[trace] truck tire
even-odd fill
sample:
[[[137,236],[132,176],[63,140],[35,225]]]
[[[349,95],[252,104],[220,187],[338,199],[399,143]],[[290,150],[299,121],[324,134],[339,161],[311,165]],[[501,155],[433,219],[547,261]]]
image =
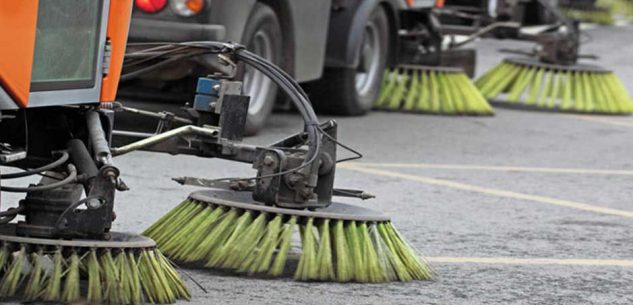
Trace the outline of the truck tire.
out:
[[[266,5],[261,3],[256,3],[250,16],[245,28],[242,40],[242,44],[246,46],[248,50],[255,53],[277,65],[281,65],[282,43],[282,32],[280,22],[276,14],[273,9]],[[240,67],[238,74],[238,79],[243,78],[244,94],[251,97],[246,123],[245,135],[254,135],[263,128],[266,121],[273,109],[276,99],[277,89],[274,83],[263,74],[251,67]]]
[[[378,4],[368,19],[359,52],[360,58],[357,68],[326,68],[322,80],[310,85],[314,106],[318,111],[330,114],[352,116],[362,115],[370,111],[380,92],[383,74],[387,63],[389,48],[389,23],[387,15],[383,7]]]

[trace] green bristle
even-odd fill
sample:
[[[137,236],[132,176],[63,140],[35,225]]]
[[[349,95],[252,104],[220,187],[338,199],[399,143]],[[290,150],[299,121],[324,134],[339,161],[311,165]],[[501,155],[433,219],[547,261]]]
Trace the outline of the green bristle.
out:
[[[213,253],[206,265],[208,267],[220,267],[224,262],[227,258],[231,258],[233,248],[242,236],[242,233],[247,230],[249,226],[253,221],[253,217],[252,213],[248,211],[244,211],[240,217],[232,224],[232,228],[227,231],[231,232],[225,242],[217,249]]]
[[[289,220],[285,225],[279,239],[279,243],[277,246],[278,250],[276,256],[270,269],[268,274],[272,276],[280,276],[283,272],[285,265],[287,257],[288,252],[290,248],[292,238],[292,234],[295,226],[297,222],[297,216],[291,216]]]
[[[176,256],[176,250],[180,249],[190,237],[195,236],[197,231],[201,230],[200,224],[212,213],[212,209],[208,208],[205,208],[200,210],[184,225],[177,230],[172,232],[171,237],[163,242],[161,246],[161,250],[171,256]]]
[[[63,257],[60,249],[55,251],[52,259],[53,263],[53,270],[47,280],[42,298],[43,300],[48,301],[59,301],[61,297],[61,291],[63,271]]]
[[[330,230],[329,219],[324,219],[319,225],[319,234],[320,236],[318,249],[317,254],[317,280],[326,281],[335,279],[333,262],[332,259],[332,251],[330,235]]]
[[[421,76],[420,85],[420,92],[418,100],[416,109],[420,111],[429,111],[431,107],[430,100],[430,92],[431,94],[430,86],[430,82],[429,78],[428,73],[424,71],[420,71]]]
[[[141,282],[141,285],[149,301],[153,303],[172,303],[176,301],[176,295],[164,271],[161,267],[161,264],[158,260],[154,251],[150,250],[141,251],[138,261],[138,265]]]
[[[398,279],[396,272],[393,267],[391,263],[392,259],[391,257],[393,256],[385,242],[383,240],[379,232],[377,223],[372,223],[369,229],[369,233],[376,252],[378,258],[378,262],[383,273],[385,277],[384,281],[394,281]]]
[[[515,77],[509,72],[511,68],[495,67],[475,82],[480,90],[487,98],[494,99],[503,92],[507,93],[505,100],[510,103],[522,103],[539,108],[558,109],[565,111],[571,111],[591,113],[612,113],[627,114],[633,112],[633,104],[626,90],[619,79],[612,73],[607,72],[576,71],[569,69],[535,67],[509,63],[502,64],[521,70]],[[499,88],[505,88],[499,92]],[[504,83],[510,81],[509,85]]]
[[[208,234],[205,238],[191,254],[187,257],[185,261],[197,261],[209,258],[213,253],[213,251],[221,246],[231,233],[235,225],[235,221],[239,215],[237,209],[231,208],[221,216],[221,220],[219,222]]]
[[[305,281],[314,279],[317,277],[316,252],[316,239],[313,222],[314,222],[313,218],[308,218],[307,223],[300,226],[302,245],[302,251],[297,269],[294,278],[297,280]]]
[[[521,67],[517,67],[513,66],[507,72],[507,73],[502,76],[498,82],[498,83],[494,84],[492,88],[489,93],[490,97],[495,97],[502,93],[502,92],[506,92],[516,78],[520,73],[522,69]]]
[[[457,114],[463,114],[470,113],[470,110],[466,102],[469,101],[468,96],[464,95],[460,87],[469,85],[461,83],[462,79],[458,77],[459,73],[451,73],[447,75],[447,83],[449,87],[449,91],[453,98],[454,107]]]
[[[120,299],[122,304],[139,304],[132,300],[132,296],[134,287],[133,280],[133,275],[128,260],[127,255],[125,251],[119,251],[114,260],[114,264],[117,272],[119,276],[121,291]]]
[[[3,277],[0,284],[0,298],[6,298],[15,296],[20,284],[22,278],[22,274],[24,263],[26,259],[26,251],[23,245],[17,254],[13,254],[12,260]]]
[[[382,86],[379,97],[377,101],[377,107],[385,107],[389,102],[393,93],[398,77],[398,73],[397,69],[390,71],[385,71],[383,78]]]
[[[433,278],[433,273],[429,267],[424,263],[420,259],[413,249],[408,245],[393,226],[389,223],[383,223],[387,234],[386,238],[390,239],[394,247],[394,253],[399,256],[404,265],[413,279],[420,280],[427,280]]]
[[[173,264],[158,250],[154,250],[160,269],[164,271],[168,285],[172,290],[175,294],[178,299],[183,299],[188,300],[192,297],[189,291],[181,277],[175,269]]]
[[[10,252],[6,243],[3,243],[2,247],[0,249],[0,271],[4,269],[9,260],[10,256]]]
[[[334,225],[332,234],[333,238],[336,261],[336,275],[337,281],[342,282],[347,282],[353,280],[353,264],[350,260],[350,255],[349,246],[345,235],[344,226],[344,221],[340,220],[336,220]]]
[[[123,252],[119,255],[127,256],[127,260],[128,266],[120,266],[128,272],[124,274],[129,275],[128,282],[129,291],[130,299],[132,304],[138,304],[142,303],[143,299],[142,287],[140,279],[139,269],[137,261],[133,253],[131,251],[127,253]]]
[[[437,73],[434,71],[430,71],[429,74],[429,78],[430,96],[431,94],[430,102],[431,106],[430,107],[430,111],[434,113],[438,113],[441,109],[440,96],[440,90],[437,77]]]
[[[358,228],[359,237],[362,241],[363,251],[364,255],[365,267],[367,271],[367,278],[368,282],[377,283],[386,281],[386,276],[383,270],[376,252],[375,247],[369,234],[368,228],[366,222],[362,222]]]
[[[355,221],[350,221],[345,228],[346,230],[346,237],[349,247],[354,268],[353,277],[355,281],[362,282],[367,282],[367,275],[364,266],[365,266],[364,257],[362,253],[363,249],[362,249],[357,228]]]
[[[157,231],[162,231],[162,227],[163,227],[173,222],[173,220],[177,218],[181,212],[187,209],[192,204],[190,200],[185,200],[166,214],[145,230],[142,234],[146,236],[152,235]]]
[[[268,216],[266,213],[262,213],[257,216],[253,222],[248,225],[245,229],[232,244],[227,253],[228,255],[222,267],[229,269],[237,269],[246,270],[257,256],[254,252],[257,245],[265,234],[266,223]]]
[[[65,277],[64,286],[61,299],[64,302],[70,303],[79,300],[80,296],[80,277],[79,273],[80,263],[80,259],[78,255],[73,251],[69,258],[70,261],[67,269]]]
[[[108,303],[121,304],[124,302],[122,298],[125,293],[123,290],[122,282],[116,265],[114,260],[110,249],[106,249],[102,254],[99,259],[101,267],[102,273],[102,281],[104,286],[104,297]]]
[[[43,251],[39,250],[38,252],[30,253],[32,269],[28,280],[24,290],[24,297],[26,301],[33,301],[37,300],[40,296],[43,290],[43,285],[45,281],[45,275],[42,267]]]
[[[499,73],[500,70],[505,70],[508,65],[504,63],[500,63],[502,64],[498,64],[488,71],[474,82],[475,86],[480,87],[482,87],[489,83],[491,78]]]
[[[210,207],[205,210],[212,212],[199,224],[199,228],[186,238],[182,240],[180,246],[171,256],[173,259],[183,261],[188,261],[188,258],[203,241],[208,234],[212,231],[215,225],[224,213],[223,209],[219,208],[212,208]]]
[[[91,303],[101,303],[103,300],[102,288],[101,283],[101,272],[99,262],[97,256],[96,249],[91,249],[86,257],[86,261],[85,265],[87,270],[88,280],[88,285],[87,300]]]
[[[518,102],[525,91],[532,82],[536,74],[536,69],[533,69],[527,67],[519,68],[522,69],[518,78],[510,88],[508,94],[507,100],[510,102]],[[495,95],[493,98],[497,96]]]
[[[546,106],[548,108],[554,108],[558,102],[558,98],[560,90],[560,87],[562,75],[563,74],[555,72],[553,72],[553,77],[554,79],[553,84],[551,88],[551,92],[549,94],[549,100]]]
[[[405,282],[413,280],[412,276],[407,269],[404,263],[397,254],[396,244],[391,240],[389,233],[387,230],[387,226],[381,223],[377,225],[377,230],[381,237],[381,239],[386,245],[388,250],[385,252],[389,253],[388,259],[396,275],[399,280]]]
[[[151,235],[146,235],[154,240],[160,247],[171,239],[174,232],[178,231],[190,221],[190,219],[196,215],[206,207],[201,204],[191,202],[170,222],[161,227],[159,231],[158,229]]]
[[[264,237],[260,241],[255,250],[251,252],[250,257],[254,258],[253,262],[247,266],[248,265],[244,265],[237,271],[243,272],[247,272],[250,274],[267,272],[271,265],[275,249],[278,243],[282,226],[282,215],[277,215],[267,224]]]
[[[420,89],[420,85],[418,77],[419,72],[414,70],[407,73],[411,74],[411,79],[410,81],[408,93],[407,93],[403,109],[408,110],[413,110],[415,105],[416,99],[419,93]]]
[[[402,74],[397,76],[395,87],[392,94],[389,98],[389,103],[385,106],[390,109],[399,109],[401,105],[402,100],[406,93],[407,89],[406,90],[408,76],[406,74]]]
[[[442,106],[441,108],[441,112],[450,114],[456,112],[456,110],[453,99],[447,73],[439,72],[437,75],[438,82],[441,102]]]
[[[539,69],[538,68],[535,76],[532,80],[532,82],[530,85],[530,89],[526,100],[526,104],[531,105],[537,104],[537,100],[540,93],[542,89],[544,70],[543,67]]]

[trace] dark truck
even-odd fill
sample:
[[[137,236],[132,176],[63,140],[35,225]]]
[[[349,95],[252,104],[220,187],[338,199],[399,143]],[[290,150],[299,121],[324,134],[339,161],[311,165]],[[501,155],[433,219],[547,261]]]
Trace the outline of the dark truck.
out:
[[[412,8],[433,8],[434,0],[419,1],[391,0],[198,0],[136,0],[129,40],[133,42],[170,41],[174,42],[212,40],[238,42],[263,57],[282,67],[301,83],[308,83],[310,93],[318,103],[313,106],[322,112],[341,115],[360,115],[369,111],[378,95],[384,68],[396,62],[400,12]],[[252,133],[261,128],[274,106],[276,99],[276,87],[260,73],[247,68],[243,73],[245,92],[252,97],[247,124],[248,131]],[[186,63],[179,63],[152,75],[161,80],[175,80],[207,74],[215,68],[212,62],[201,56]]]
[[[536,1],[488,0],[258,0],[135,0],[128,49],[144,42],[175,42],[212,40],[237,42],[283,68],[306,88],[315,103],[314,107],[320,112],[339,115],[361,115],[370,110],[379,93],[384,69],[404,62],[431,65],[456,65],[465,67],[469,74],[473,74],[475,53],[462,50],[443,50],[443,35],[439,19],[434,12],[445,5],[449,7],[441,16],[452,33],[475,34],[490,22],[496,22],[497,14],[505,19],[505,11],[521,16],[512,19],[525,19],[533,14],[523,8],[533,7]],[[242,69],[237,76],[243,78],[245,94],[252,96],[247,122],[247,132],[252,134],[260,130],[276,103],[276,89],[270,80],[252,69]],[[202,56],[172,65],[142,77],[151,79],[146,83],[157,84],[156,80],[167,81],[195,80],[199,76],[218,70],[218,64],[206,57]],[[469,23],[458,19],[465,14],[473,13],[487,21],[472,23],[473,18],[467,18]],[[191,92],[195,87],[190,81],[183,87]]]

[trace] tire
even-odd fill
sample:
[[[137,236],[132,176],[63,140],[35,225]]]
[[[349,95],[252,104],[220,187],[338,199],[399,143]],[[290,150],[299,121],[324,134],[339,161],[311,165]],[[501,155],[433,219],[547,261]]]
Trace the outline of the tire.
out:
[[[389,43],[389,22],[385,9],[378,5],[371,14],[367,22],[363,39],[358,51],[361,55],[357,68],[326,68],[322,80],[310,85],[314,106],[318,111],[329,114],[352,116],[362,115],[370,111],[380,92],[383,74],[387,63]]]
[[[242,38],[242,43],[249,50],[267,59],[276,65],[281,65],[282,43],[282,32],[279,20],[273,9],[266,5],[261,3],[256,3],[246,25]],[[237,79],[243,79],[244,83],[244,94],[249,95],[251,98],[246,124],[245,135],[254,135],[263,128],[274,107],[276,99],[277,89],[273,82],[260,72],[255,70],[251,67],[241,67]]]

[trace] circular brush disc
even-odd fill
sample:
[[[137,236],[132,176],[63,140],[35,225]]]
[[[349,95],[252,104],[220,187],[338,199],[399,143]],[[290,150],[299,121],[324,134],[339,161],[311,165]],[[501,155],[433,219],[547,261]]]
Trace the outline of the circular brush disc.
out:
[[[561,65],[553,64],[542,62],[537,59],[531,58],[525,58],[515,57],[513,58],[508,58],[504,60],[506,63],[533,68],[566,72],[575,72],[580,73],[584,72],[591,73],[610,73],[613,71],[594,65],[587,64],[581,63],[577,63],[573,65]]]
[[[85,301],[89,304],[105,303],[110,304],[172,303],[179,299],[190,299],[190,294],[171,262],[156,249],[156,243],[151,239],[140,235],[112,232],[110,240],[74,239],[53,239],[16,236],[16,224],[0,224],[0,299],[15,298],[28,302],[36,301],[73,303]]]
[[[375,103],[374,108],[379,110],[444,115],[493,115],[493,109],[477,89],[462,68],[441,66],[401,65],[395,69],[385,72],[380,95]]]
[[[545,63],[533,58],[508,58],[476,80],[475,84],[486,98],[500,105],[517,108],[534,109],[540,109],[565,112],[611,114],[630,114],[633,110],[633,103],[626,89],[618,77],[610,70],[590,64],[561,65]]]
[[[277,215],[293,216],[320,219],[330,219],[354,221],[365,221],[376,222],[391,221],[387,215],[365,208],[349,204],[333,202],[331,205],[324,209],[320,209],[317,211],[294,209],[281,208],[268,206],[253,200],[248,192],[216,191],[199,191],[190,194],[190,199],[196,201],[223,207],[232,208],[269,213]]]
[[[189,198],[171,211],[143,233],[157,241],[159,248],[172,259],[186,263],[203,264],[207,267],[244,274],[274,277],[292,273],[295,279],[303,281],[377,282],[423,280],[431,278],[433,273],[429,267],[416,253],[392,225],[389,217],[366,208],[340,203],[332,203],[329,207],[315,211],[291,209],[268,206],[255,202],[247,192],[217,191],[192,192]],[[292,245],[300,240],[299,247]]]

